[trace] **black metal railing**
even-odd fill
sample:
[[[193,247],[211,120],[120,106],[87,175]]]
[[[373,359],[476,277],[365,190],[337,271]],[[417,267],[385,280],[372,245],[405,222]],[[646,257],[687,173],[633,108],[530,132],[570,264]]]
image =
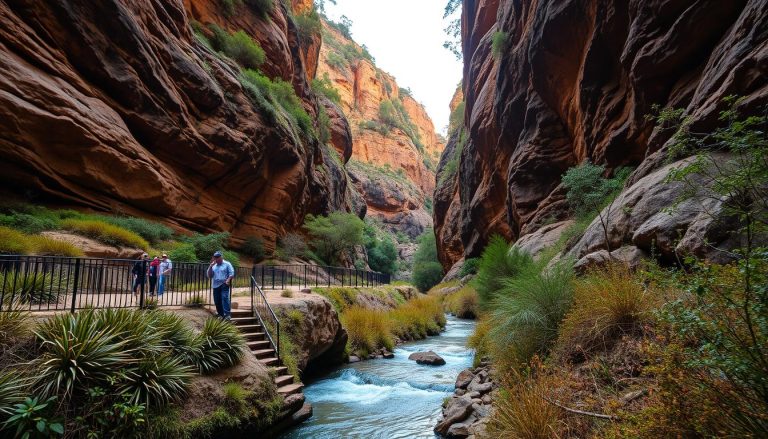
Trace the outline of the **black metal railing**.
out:
[[[184,306],[209,306],[213,304],[213,295],[210,280],[206,276],[208,264],[174,262],[169,274],[155,277],[144,276],[144,282],[138,282],[134,293],[134,272],[147,273],[150,262],[137,260],[35,256],[0,255],[0,311],[22,308],[32,311],[73,311],[91,308],[118,308]],[[366,286],[377,286],[389,282],[389,276],[384,274],[337,267],[325,267],[310,265],[258,265],[251,267],[237,267],[231,290],[233,295],[247,295],[252,279],[265,289],[280,290],[295,287]]]
[[[253,317],[257,318],[263,329],[267,339],[276,353],[278,360],[280,359],[280,321],[269,304],[263,291],[257,282],[255,277],[251,276],[251,304]]]

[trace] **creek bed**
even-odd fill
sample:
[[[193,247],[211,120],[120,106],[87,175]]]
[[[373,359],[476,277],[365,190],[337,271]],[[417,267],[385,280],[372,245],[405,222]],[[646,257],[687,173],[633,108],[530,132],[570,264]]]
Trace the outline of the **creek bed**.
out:
[[[455,380],[460,371],[472,365],[473,352],[465,345],[474,328],[474,321],[462,320],[447,315],[447,324],[444,332],[437,336],[400,345],[394,350],[395,358],[371,360],[345,365],[308,384],[304,391],[307,399],[314,407],[314,413],[311,419],[283,435],[282,439],[394,438],[434,438],[433,428],[440,419],[442,401],[453,393]],[[407,358],[412,352],[433,350],[447,361],[445,366],[420,365]]]

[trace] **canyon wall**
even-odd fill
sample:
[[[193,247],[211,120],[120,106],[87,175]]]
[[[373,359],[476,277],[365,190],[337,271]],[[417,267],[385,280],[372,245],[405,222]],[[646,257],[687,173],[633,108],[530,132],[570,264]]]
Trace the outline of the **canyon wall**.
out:
[[[406,91],[400,88],[394,77],[378,68],[362,47],[328,23],[324,23],[323,40],[316,78],[330,83],[339,93],[339,106],[349,121],[353,145],[351,152],[343,157],[349,160],[347,167],[351,180],[366,202],[368,216],[381,220],[390,231],[403,233],[414,238],[432,225],[431,216],[428,212],[435,183],[435,167],[445,142],[436,133],[433,123],[422,106]],[[393,104],[395,124],[382,119],[382,104],[387,105]]]
[[[279,236],[302,225],[306,213],[322,214],[335,210],[349,210],[351,197],[345,171],[330,149],[321,144],[316,135],[300,131],[282,110],[268,111],[255,103],[240,80],[240,68],[232,61],[216,53],[194,35],[190,24],[196,22],[204,28],[212,22],[231,32],[242,29],[263,47],[267,59],[259,68],[267,77],[289,81],[316,127],[320,105],[328,109],[334,143],[351,150],[349,128],[343,115],[313,93],[308,80],[317,68],[319,37],[302,44],[287,5],[278,1],[268,16],[261,16],[245,3],[235,2],[235,11],[227,14],[219,0],[49,0],[0,0],[0,185],[5,194],[30,197],[34,202],[51,202],[154,218],[181,229],[203,232],[230,231],[236,244],[249,235],[263,237],[269,250]],[[293,0],[294,8],[311,8],[311,1]]]
[[[635,185],[663,165],[670,132],[659,130],[646,116],[654,112],[654,106],[684,108],[699,133],[715,126],[726,95],[745,96],[740,109],[753,112],[765,105],[768,95],[768,1],[668,0],[616,2],[585,0],[523,2],[508,0],[464,0],[462,20],[462,45],[464,57],[463,92],[466,104],[463,128],[454,131],[439,165],[434,218],[441,261],[447,269],[464,256],[477,256],[493,233],[514,240],[569,215],[560,180],[565,170],[588,159],[612,170],[620,166],[637,167],[626,186]],[[442,179],[455,155],[458,162],[457,171]]]

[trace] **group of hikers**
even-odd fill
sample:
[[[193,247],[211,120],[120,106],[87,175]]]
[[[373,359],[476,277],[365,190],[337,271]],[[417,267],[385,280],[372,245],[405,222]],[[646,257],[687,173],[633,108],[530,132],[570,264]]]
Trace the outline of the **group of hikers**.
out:
[[[149,296],[154,298],[156,290],[158,298],[163,295],[167,287],[173,267],[173,263],[164,252],[161,256],[155,256],[150,262],[148,253],[143,253],[138,261],[134,263],[132,270],[133,278],[133,285],[132,290],[135,298],[139,295],[139,290],[143,289],[148,278],[149,288]],[[223,254],[217,250],[213,255],[209,266],[206,272],[207,277],[211,280],[214,302],[219,317],[226,320],[231,320],[231,282],[235,275],[235,271],[231,263],[223,259]]]

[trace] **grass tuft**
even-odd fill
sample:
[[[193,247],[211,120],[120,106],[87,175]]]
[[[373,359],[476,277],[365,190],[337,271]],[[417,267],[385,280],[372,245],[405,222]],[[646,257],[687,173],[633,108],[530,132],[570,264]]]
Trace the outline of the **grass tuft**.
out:
[[[147,241],[137,234],[119,226],[113,225],[100,220],[90,219],[66,219],[61,221],[61,228],[76,232],[92,238],[109,245],[121,246],[125,246],[142,249],[147,249],[150,247]]]

